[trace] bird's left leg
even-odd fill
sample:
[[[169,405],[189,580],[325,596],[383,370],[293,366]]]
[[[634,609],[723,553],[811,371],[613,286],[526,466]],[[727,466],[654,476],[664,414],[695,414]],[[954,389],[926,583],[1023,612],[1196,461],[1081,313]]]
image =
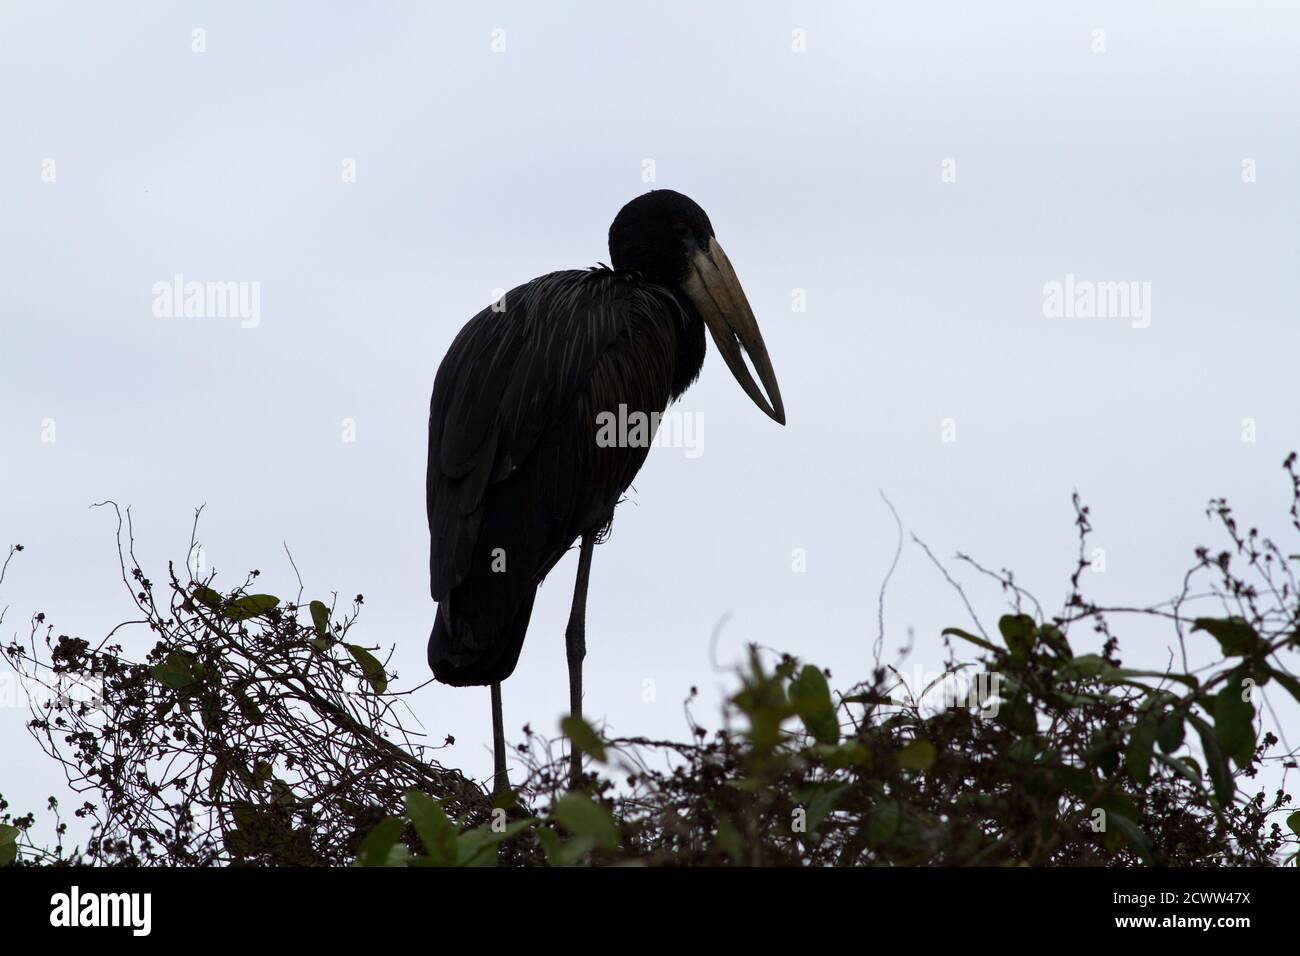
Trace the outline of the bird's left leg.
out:
[[[566,632],[566,647],[569,673],[570,705],[570,714],[580,719],[582,715],[582,663],[585,656],[585,609],[590,571],[596,533],[583,534],[580,550],[579,563],[571,613]],[[579,747],[571,740],[569,785],[571,789],[577,789],[581,780],[582,756]]]
[[[510,789],[506,761],[501,690],[500,683],[492,683],[491,689],[494,765],[493,783],[492,792],[494,797],[503,794]]]

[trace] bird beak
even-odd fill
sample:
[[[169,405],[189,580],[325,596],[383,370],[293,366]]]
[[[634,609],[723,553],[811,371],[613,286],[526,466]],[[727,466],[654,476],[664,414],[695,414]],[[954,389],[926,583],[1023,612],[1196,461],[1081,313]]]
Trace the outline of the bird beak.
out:
[[[733,375],[749,397],[771,418],[784,426],[785,415],[777,381],[757,322],[730,261],[716,239],[710,238],[707,248],[698,250],[690,259],[684,290],[707,324],[716,345]],[[742,355],[742,346],[759,376],[766,396],[755,381]]]

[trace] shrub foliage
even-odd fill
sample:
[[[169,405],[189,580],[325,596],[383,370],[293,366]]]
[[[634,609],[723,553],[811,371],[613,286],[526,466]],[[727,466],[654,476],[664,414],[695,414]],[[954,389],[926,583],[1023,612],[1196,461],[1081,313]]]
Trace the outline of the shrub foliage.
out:
[[[973,621],[942,632],[949,653],[943,674],[917,688],[877,657],[865,678],[839,689],[817,664],[753,646],[737,671],[721,730],[691,724],[685,741],[609,738],[585,722],[568,720],[559,739],[527,732],[515,751],[519,788],[494,799],[481,784],[438,762],[440,748],[415,731],[405,697],[380,650],[354,639],[362,596],[341,611],[335,602],[281,599],[256,591],[257,571],[231,590],[219,590],[214,575],[169,573],[158,587],[135,561],[129,514],[118,514],[120,569],[140,617],[114,628],[97,644],[60,634],[37,613],[24,640],[11,640],[2,654],[34,694],[29,730],[46,755],[62,764],[88,839],[69,849],[58,800],[51,797],[52,839],[31,814],[15,816],[0,797],[0,863],[130,865],[783,865],[1272,865],[1295,861],[1300,819],[1284,786],[1267,793],[1258,777],[1287,779],[1296,755],[1277,735],[1270,695],[1300,703],[1300,683],[1286,662],[1300,645],[1300,610],[1293,564],[1300,559],[1238,523],[1224,500],[1211,501],[1208,511],[1226,541],[1221,550],[1199,549],[1174,598],[1145,608],[1107,608],[1088,601],[1081,586],[1089,555],[1090,514],[1075,498],[1079,556],[1063,607],[1050,615],[1005,572],[993,573],[961,554],[957,561],[1000,582],[1011,605],[991,629]],[[1175,651],[1163,671],[1126,667],[1118,630],[1138,626],[1166,628]],[[155,643],[141,661],[130,660],[117,636],[123,628],[148,628]],[[566,789],[566,737],[589,756],[582,790]],[[1291,531],[1300,531],[1300,486],[1294,454],[1284,464],[1292,488]],[[1191,668],[1207,647],[1216,650],[1212,666]],[[1076,653],[1086,639],[1101,651]]]

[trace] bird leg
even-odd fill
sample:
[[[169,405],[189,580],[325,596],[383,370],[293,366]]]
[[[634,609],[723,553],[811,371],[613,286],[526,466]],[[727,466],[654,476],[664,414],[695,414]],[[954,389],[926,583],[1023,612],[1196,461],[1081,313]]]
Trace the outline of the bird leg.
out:
[[[582,719],[582,663],[586,652],[585,631],[585,609],[591,564],[595,541],[595,533],[583,534],[580,550],[579,564],[570,618],[566,630],[566,645],[569,675],[570,703],[571,716]],[[579,747],[571,740],[569,785],[571,789],[576,789],[580,783],[582,767],[582,756]]]
[[[492,722],[494,755],[494,769],[492,793],[494,797],[505,793],[509,788],[509,783],[506,762],[501,689],[500,683],[492,683],[491,688]]]

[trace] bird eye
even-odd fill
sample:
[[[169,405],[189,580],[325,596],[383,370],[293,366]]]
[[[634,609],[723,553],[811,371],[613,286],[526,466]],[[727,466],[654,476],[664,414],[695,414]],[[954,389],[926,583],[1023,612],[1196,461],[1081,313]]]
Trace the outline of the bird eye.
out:
[[[678,222],[674,224],[673,229],[678,236],[684,238],[690,234],[690,228],[683,223]]]

